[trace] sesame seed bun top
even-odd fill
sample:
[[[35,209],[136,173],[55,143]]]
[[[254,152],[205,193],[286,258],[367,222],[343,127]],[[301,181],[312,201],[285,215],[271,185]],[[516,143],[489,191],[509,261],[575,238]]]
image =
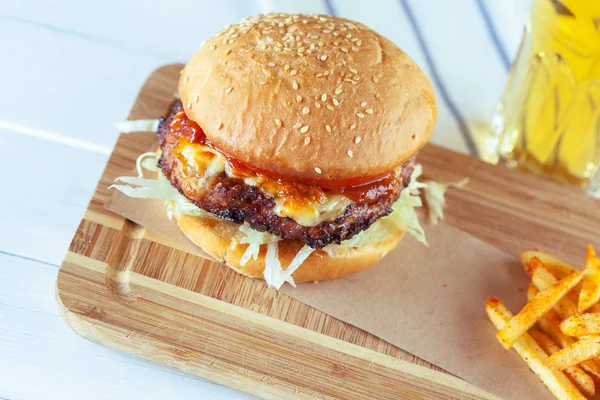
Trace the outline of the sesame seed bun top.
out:
[[[258,168],[291,177],[325,180],[350,179],[381,174],[390,171],[404,162],[421,148],[430,137],[436,120],[436,99],[430,83],[419,67],[393,43],[362,24],[340,18],[322,15],[271,14],[248,17],[239,23],[225,27],[217,35],[205,42],[183,69],[178,90],[187,115],[201,126],[210,140],[225,153]]]

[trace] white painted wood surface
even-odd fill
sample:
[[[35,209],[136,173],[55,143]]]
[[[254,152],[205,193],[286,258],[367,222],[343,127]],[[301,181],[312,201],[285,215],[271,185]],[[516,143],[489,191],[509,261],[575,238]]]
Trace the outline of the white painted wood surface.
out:
[[[0,187],[0,399],[112,399],[116,398],[141,399],[242,399],[250,397],[92,344],[72,333],[58,316],[54,300],[54,282],[57,269],[117,136],[112,124],[125,117],[145,77],[161,64],[186,61],[206,38],[222,26],[252,13],[273,11],[330,12],[366,23],[395,41],[421,65],[434,82],[441,108],[433,141],[463,152],[470,151],[461,130],[470,128],[468,121],[488,121],[506,78],[506,63],[516,52],[527,2],[484,0],[369,0],[228,0],[212,1],[184,0],[152,2],[140,0],[101,1],[49,0],[1,0],[0,7],[0,168],[4,175]]]

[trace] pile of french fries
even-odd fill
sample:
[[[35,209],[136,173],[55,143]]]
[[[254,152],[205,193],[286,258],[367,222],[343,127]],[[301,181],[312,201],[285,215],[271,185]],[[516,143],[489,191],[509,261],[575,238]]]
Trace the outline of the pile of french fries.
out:
[[[535,250],[521,252],[521,262],[531,281],[527,294],[528,302],[518,314],[513,316],[499,298],[493,297],[485,301],[485,308],[490,320],[498,330],[496,337],[506,349],[514,348],[557,399],[584,399],[595,394],[595,385],[600,383],[600,308],[600,261],[592,246],[588,246],[584,270],[579,270],[543,252]]]

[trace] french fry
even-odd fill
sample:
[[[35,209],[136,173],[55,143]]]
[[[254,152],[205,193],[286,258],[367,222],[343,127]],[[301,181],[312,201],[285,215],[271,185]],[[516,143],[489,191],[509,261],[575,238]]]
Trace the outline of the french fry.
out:
[[[553,286],[559,282],[554,274],[538,259],[534,257],[529,264],[532,270],[531,281],[537,288],[539,290],[543,290]],[[569,297],[563,297],[554,307],[555,311],[564,319],[578,312],[577,304]],[[581,271],[576,272],[581,274]]]
[[[557,399],[575,399],[584,400],[585,398],[577,388],[567,377],[564,373],[551,370],[545,365],[544,361],[547,357],[544,351],[528,333],[526,333],[514,343],[514,348],[527,364],[532,371],[539,377]],[[489,318],[497,329],[501,329],[511,320],[512,315],[503,303],[496,297],[493,297],[485,301],[485,307]]]
[[[528,287],[527,294],[527,298],[528,302],[533,300],[533,299],[537,294],[539,291],[536,286],[532,283],[530,283]]]
[[[585,276],[582,282],[582,287],[579,296],[579,302],[578,306],[580,313],[588,309],[600,300],[600,262],[592,246],[588,245],[587,250],[587,254],[585,268]]]
[[[560,327],[561,330],[565,335],[578,337],[583,336],[596,335],[600,335],[600,314],[596,313],[584,313],[582,314],[575,314],[566,319],[561,322]]]
[[[526,250],[521,252],[520,257],[521,262],[526,272],[530,277],[529,264],[534,257],[538,259],[559,279],[561,279],[578,271],[577,269],[565,262],[556,258],[551,255],[538,250]]]
[[[583,271],[578,272],[570,275],[551,286],[540,290],[538,294],[529,302],[525,306],[522,310],[505,325],[502,329],[498,331],[496,336],[506,349],[510,348],[515,341],[532,327],[543,315],[554,307],[583,277]],[[534,271],[534,276],[538,272]]]
[[[547,313],[538,321],[537,325],[540,330],[546,334],[556,343],[562,348],[568,347],[575,343],[576,339],[565,334],[561,331],[560,326],[561,320],[557,313],[553,310],[552,310]],[[591,376],[595,381],[600,383],[600,367],[595,360],[587,360],[578,365]]]
[[[537,250],[526,250],[521,252],[520,257],[521,262],[530,279],[533,271],[529,264],[534,257],[540,260],[551,272],[558,280],[562,279],[571,274],[579,271],[579,270],[565,262],[556,258],[550,254]],[[578,294],[582,287],[582,283],[580,281],[569,294],[569,297],[576,302],[578,302]]]
[[[595,392],[595,384],[592,378],[583,370],[578,366],[572,366],[564,370],[564,372],[579,389],[583,393],[590,396],[593,396]],[[560,347],[547,335],[535,329],[533,329],[528,332],[540,346],[546,354],[551,355],[560,350]]]
[[[586,337],[563,349],[553,354],[545,360],[545,364],[549,367],[555,370],[563,370],[574,365],[580,364],[581,362],[595,358],[600,355],[600,334]]]

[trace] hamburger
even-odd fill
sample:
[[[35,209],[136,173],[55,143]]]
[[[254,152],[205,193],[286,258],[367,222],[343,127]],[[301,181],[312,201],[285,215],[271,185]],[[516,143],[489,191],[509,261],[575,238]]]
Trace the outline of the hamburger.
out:
[[[422,205],[418,196],[420,167],[414,163],[418,152],[427,143],[436,122],[436,99],[430,82],[410,57],[389,40],[360,23],[328,15],[274,14],[249,17],[225,28],[206,41],[181,71],[178,99],[157,126],[159,151],[143,154],[138,160],[139,177],[119,177],[123,184],[112,186],[130,196],[163,198],[183,233],[206,253],[246,276],[265,279],[271,286],[337,278],[368,268],[394,249],[406,231],[425,241],[414,207]],[[142,168],[158,171],[157,179],[144,178]]]

